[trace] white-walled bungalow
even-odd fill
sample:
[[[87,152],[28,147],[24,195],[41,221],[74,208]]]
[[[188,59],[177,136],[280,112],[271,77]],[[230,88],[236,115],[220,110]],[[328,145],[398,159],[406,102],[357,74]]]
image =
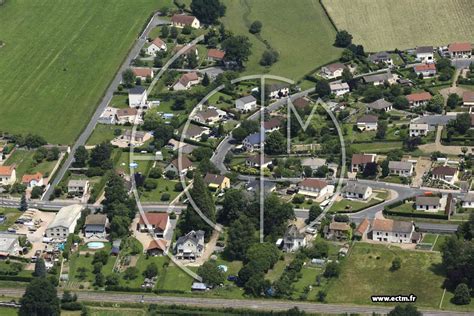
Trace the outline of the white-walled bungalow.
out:
[[[381,219],[375,218],[372,223],[371,232],[372,230],[372,240],[395,243],[417,243],[420,239],[418,234],[415,234],[415,229],[413,223],[409,222],[398,221],[389,219]]]
[[[416,57],[417,61],[424,63],[433,63],[434,61],[434,50],[433,46],[421,46],[416,48]]]
[[[393,108],[393,104],[390,102],[382,98],[375,101],[367,104],[367,108],[371,110],[379,111],[383,111],[387,112],[392,110]]]
[[[411,123],[409,126],[409,133],[410,137],[425,136],[428,134],[429,129],[429,125],[425,123]]]
[[[403,161],[389,161],[389,166],[388,164],[390,174],[396,175],[398,176],[411,177],[413,174],[414,168],[412,163]]]
[[[158,37],[154,39],[146,49],[146,53],[149,55],[153,56],[156,55],[157,52],[162,51],[166,51],[167,49],[167,44],[162,40]]]
[[[346,186],[342,189],[342,193],[343,197],[350,199],[354,199],[365,200],[369,199],[372,194],[372,189],[370,186],[360,183],[353,181],[351,181],[346,184]]]
[[[131,107],[142,107],[146,106],[147,98],[147,91],[144,87],[140,86],[136,86],[136,87],[130,89],[128,93],[129,105]]]
[[[255,110],[257,106],[257,101],[255,97],[251,95],[249,95],[240,98],[235,101],[235,106],[238,111],[243,112],[247,112]]]
[[[378,126],[378,117],[374,115],[367,114],[358,119],[356,124],[358,129],[362,131],[373,131],[377,130]]]
[[[322,196],[328,193],[331,193],[331,189],[329,185],[324,181],[317,179],[307,178],[297,184],[299,189],[298,193],[312,198],[318,198],[316,197]]]
[[[436,212],[440,210],[441,205],[440,201],[440,197],[436,196],[417,196],[415,200],[415,207],[417,211],[434,212]]]
[[[474,209],[474,193],[469,193],[465,195],[461,198],[461,204],[462,208],[473,209]]]
[[[331,81],[330,86],[331,93],[336,95],[337,96],[341,96],[345,94],[350,92],[350,88],[348,84],[345,82],[332,82]]]

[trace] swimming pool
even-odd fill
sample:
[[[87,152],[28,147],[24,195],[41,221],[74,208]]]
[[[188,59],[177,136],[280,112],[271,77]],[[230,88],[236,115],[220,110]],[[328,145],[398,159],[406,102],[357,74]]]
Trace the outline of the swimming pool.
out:
[[[91,249],[100,249],[105,247],[104,243],[102,242],[89,242],[87,245],[88,248]]]

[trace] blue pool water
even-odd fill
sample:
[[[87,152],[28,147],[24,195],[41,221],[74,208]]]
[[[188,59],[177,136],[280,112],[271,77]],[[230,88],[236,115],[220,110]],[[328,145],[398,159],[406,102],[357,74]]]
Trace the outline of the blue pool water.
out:
[[[88,248],[91,249],[100,249],[105,247],[103,246],[105,246],[103,242],[89,242],[87,245]]]

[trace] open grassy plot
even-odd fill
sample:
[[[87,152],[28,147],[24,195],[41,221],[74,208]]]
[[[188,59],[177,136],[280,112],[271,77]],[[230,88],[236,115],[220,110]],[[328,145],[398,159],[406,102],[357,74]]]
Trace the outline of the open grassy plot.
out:
[[[440,268],[441,258],[439,254],[404,250],[394,247],[388,248],[383,245],[373,245],[356,242],[350,254],[346,259],[340,277],[330,284],[327,299],[329,303],[371,304],[371,295],[406,295],[413,294],[417,296],[417,306],[437,308],[441,299],[443,291],[442,286],[444,277]],[[390,270],[392,260],[396,257],[400,257],[402,262],[399,270],[392,272]]]
[[[125,130],[130,129],[132,128],[128,127],[119,125],[112,125],[98,124],[91,135],[87,142],[87,145],[91,146],[93,145],[97,145],[105,141],[109,142],[115,138],[116,138],[115,133],[116,130],[121,130],[123,134]]]
[[[175,190],[175,185],[181,181],[170,180],[165,178],[161,178],[152,180],[157,182],[157,188],[151,191],[146,191],[142,192],[140,197],[141,201],[145,202],[160,201],[163,194],[166,193],[170,195],[169,201],[172,201],[180,192]]]
[[[474,21],[472,17],[474,13],[474,7],[471,0],[420,0],[416,1],[408,0],[323,0],[322,2],[330,16],[338,28],[348,30],[354,37],[353,42],[364,45],[367,51],[373,51],[398,48],[402,49],[425,45],[444,45],[457,41],[474,41]]]
[[[53,169],[57,161],[50,161],[44,160],[39,163],[33,160],[34,151],[22,150],[15,150],[5,163],[5,165],[16,165],[16,177],[21,181],[22,176],[25,174],[39,172],[43,174],[43,176],[48,176]]]
[[[6,45],[0,49],[0,123],[2,130],[15,133],[36,133],[42,135],[51,143],[71,143],[80,133],[88,121],[110,81],[153,10],[160,8],[160,0],[140,0],[136,1],[118,0],[93,1],[87,0],[48,0],[44,1],[20,0],[7,2],[0,9],[0,38]]]
[[[276,0],[259,1],[255,0],[225,0],[224,2],[227,7],[226,15],[222,20],[227,28],[237,34],[248,36],[253,44],[252,53],[247,64],[247,74],[272,73],[270,74],[285,76],[292,79],[299,79],[315,68],[338,58],[340,54],[340,50],[332,46],[335,38],[335,31],[318,1],[306,0],[296,0],[292,1]],[[250,25],[255,20],[261,21],[263,25],[261,33],[261,38],[267,41],[271,47],[278,51],[280,56],[279,61],[269,69],[259,65],[259,61],[266,48],[264,44],[247,31]]]
[[[0,231],[4,231],[8,229],[11,225],[13,225],[15,221],[19,218],[22,213],[17,209],[13,208],[6,208],[0,207],[0,215],[4,215],[6,218],[0,225]]]

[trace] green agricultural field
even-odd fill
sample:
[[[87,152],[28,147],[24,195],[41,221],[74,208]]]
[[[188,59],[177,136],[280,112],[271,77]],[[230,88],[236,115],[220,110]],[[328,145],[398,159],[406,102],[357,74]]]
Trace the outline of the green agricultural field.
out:
[[[356,242],[350,254],[345,260],[341,276],[330,283],[328,291],[327,302],[333,303],[371,304],[371,295],[406,295],[413,294],[417,296],[416,306],[423,307],[438,308],[443,292],[443,284],[444,278],[441,268],[441,256],[437,253],[420,252],[411,250],[402,250],[396,247],[388,248],[382,245],[373,245]],[[391,263],[395,257],[401,257],[401,268],[397,271],[390,271]]]
[[[236,34],[248,36],[253,44],[252,53],[247,64],[246,74],[255,74],[268,73],[287,77],[296,80],[301,78],[315,68],[331,61],[339,58],[340,50],[332,46],[335,38],[335,31],[319,2],[314,0],[269,0],[265,1],[249,0],[225,0],[224,2],[227,7],[226,15],[222,20],[227,28]],[[264,44],[247,31],[250,25],[254,20],[260,20],[263,25],[261,37],[268,42],[270,46],[278,51],[281,59],[269,69],[259,65],[259,61],[266,48]]]
[[[42,135],[51,143],[71,143],[78,136],[89,120],[104,92],[152,11],[166,5],[170,7],[171,1],[145,0],[130,1],[124,0],[105,0],[101,1],[79,0],[20,0],[7,2],[0,9],[0,38],[5,44],[0,50],[0,130],[15,133],[36,133]]]
[[[474,21],[472,17],[474,13],[474,7],[471,0],[376,0],[321,0],[331,18],[339,29],[344,29],[350,32],[354,37],[353,42],[364,45],[367,51],[374,51],[392,49],[402,49],[425,45],[445,45],[451,42],[460,41],[474,41]]]

